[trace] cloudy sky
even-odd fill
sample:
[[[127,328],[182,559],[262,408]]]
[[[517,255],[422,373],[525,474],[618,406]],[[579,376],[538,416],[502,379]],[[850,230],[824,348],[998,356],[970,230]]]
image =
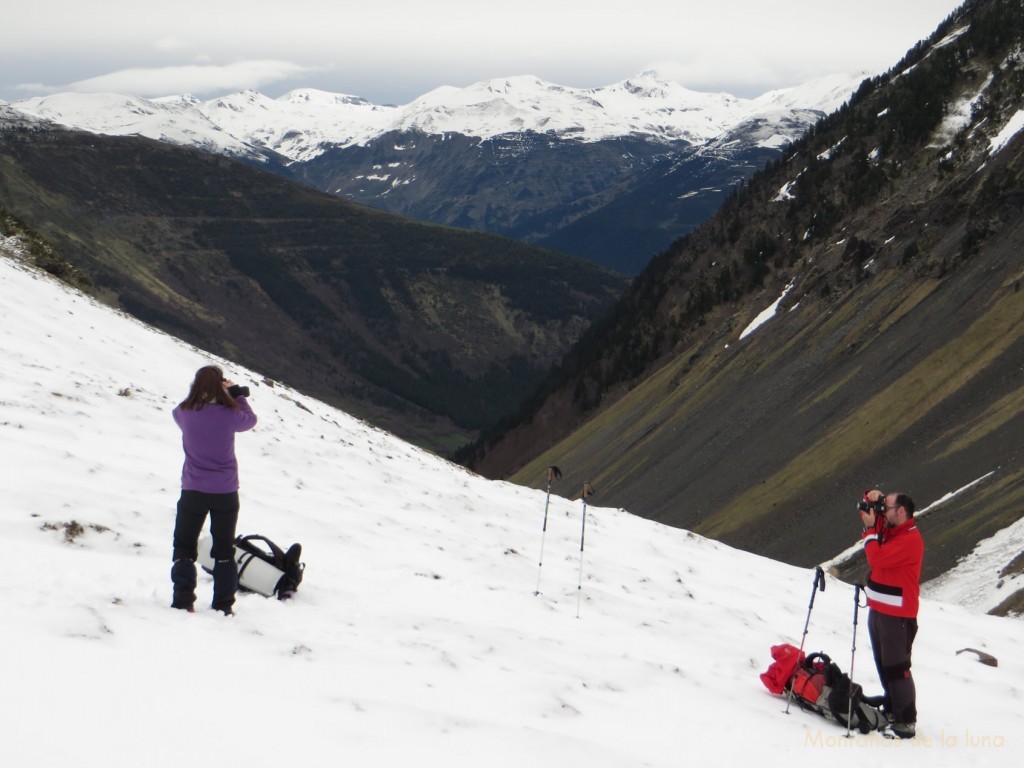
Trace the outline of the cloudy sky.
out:
[[[751,96],[836,72],[881,72],[896,63],[913,44],[928,35],[962,0],[512,0],[508,2],[453,0],[286,0],[180,0],[159,4],[134,0],[45,0],[19,3],[17,13],[3,13],[3,41],[0,50],[0,99],[9,100],[64,91],[108,91],[149,97],[185,93],[206,98],[251,87],[273,97],[300,86],[362,96],[378,103],[404,103],[440,85],[464,86],[497,76],[530,75],[571,87],[594,87],[617,82],[650,68],[690,88]]]

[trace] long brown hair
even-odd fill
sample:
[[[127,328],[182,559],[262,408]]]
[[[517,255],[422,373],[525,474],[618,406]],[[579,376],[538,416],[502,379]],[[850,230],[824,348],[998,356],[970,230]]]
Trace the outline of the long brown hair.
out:
[[[224,378],[223,371],[218,366],[204,366],[197,371],[188,395],[180,404],[180,408],[199,411],[207,404],[214,403],[237,409],[239,405],[228,393],[223,386]]]

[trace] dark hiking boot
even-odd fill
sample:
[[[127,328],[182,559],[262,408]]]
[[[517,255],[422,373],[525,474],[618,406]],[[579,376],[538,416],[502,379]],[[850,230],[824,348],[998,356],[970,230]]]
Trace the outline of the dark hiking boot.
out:
[[[214,585],[212,607],[226,615],[233,615],[232,607],[235,601],[235,597],[238,587],[238,576],[236,563],[232,560],[217,560],[214,565],[213,570]]]
[[[171,572],[171,576],[173,587],[172,607],[185,610],[192,610],[196,597],[197,574],[194,561],[186,559],[180,559],[173,562]]]
[[[892,723],[890,727],[894,735],[900,739],[911,739],[915,738],[916,732],[916,723]]]

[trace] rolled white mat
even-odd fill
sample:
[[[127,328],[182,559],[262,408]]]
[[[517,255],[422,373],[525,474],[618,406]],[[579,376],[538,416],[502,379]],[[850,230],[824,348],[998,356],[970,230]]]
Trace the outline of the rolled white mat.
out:
[[[256,592],[267,597],[273,596],[277,586],[283,576],[284,572],[259,557],[234,547],[234,559],[238,567],[239,575],[239,585],[248,590]],[[214,561],[210,553],[212,545],[212,537],[208,534],[204,534],[199,540],[199,563],[206,570],[212,573]]]

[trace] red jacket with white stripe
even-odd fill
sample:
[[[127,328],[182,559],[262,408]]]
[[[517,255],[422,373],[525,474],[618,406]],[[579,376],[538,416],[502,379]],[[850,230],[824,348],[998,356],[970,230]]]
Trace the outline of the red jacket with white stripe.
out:
[[[883,528],[878,531],[868,529],[863,535],[865,553],[870,567],[870,573],[865,591],[869,607],[882,613],[905,618],[916,618],[919,606],[920,578],[924,549],[924,544],[914,519],[910,518],[904,523],[894,528]]]

